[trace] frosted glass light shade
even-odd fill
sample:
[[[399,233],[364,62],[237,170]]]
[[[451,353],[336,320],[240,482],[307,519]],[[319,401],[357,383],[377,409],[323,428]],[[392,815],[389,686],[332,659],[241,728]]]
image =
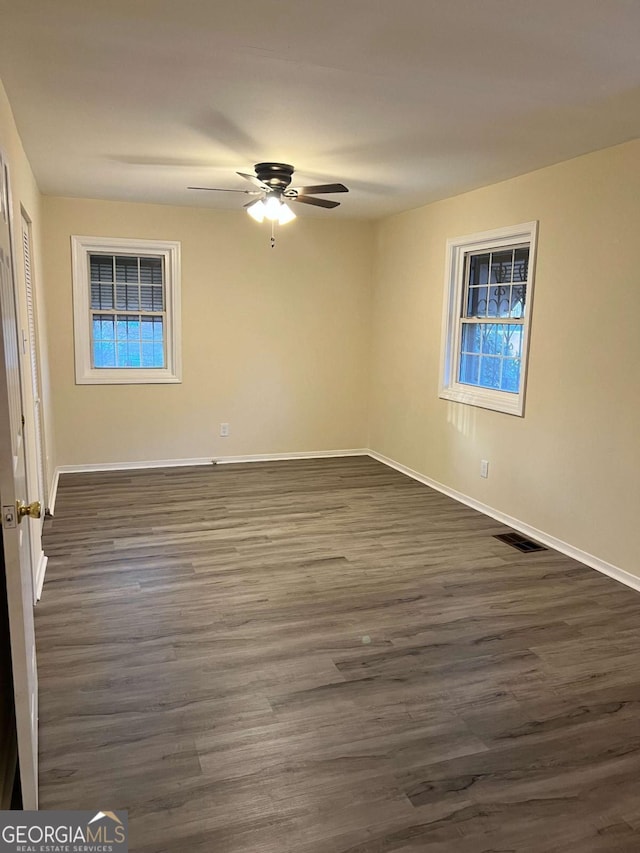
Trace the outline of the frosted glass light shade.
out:
[[[296,218],[296,215],[290,207],[285,203],[281,203],[278,218],[278,222],[282,225],[286,224]]]
[[[269,195],[264,203],[265,211],[265,217],[270,220],[278,222],[281,203],[280,199],[275,195]]]
[[[259,199],[247,207],[247,211],[250,216],[256,221],[260,223],[264,222],[265,214],[265,205],[263,201]]]

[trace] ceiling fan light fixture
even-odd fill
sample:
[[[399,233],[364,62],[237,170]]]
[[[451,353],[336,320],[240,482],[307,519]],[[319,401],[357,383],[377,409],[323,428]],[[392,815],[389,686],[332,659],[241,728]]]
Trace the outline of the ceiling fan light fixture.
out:
[[[246,207],[248,213],[257,222],[262,223],[265,219],[282,225],[286,224],[296,218],[296,215],[291,208],[287,204],[283,202],[278,194],[274,193],[267,196],[266,199],[258,199]]]
[[[253,219],[259,223],[262,223],[264,220],[266,211],[265,209],[265,205],[262,199],[258,199],[251,204],[246,208],[248,213]]]
[[[264,202],[265,212],[265,217],[271,221],[279,221],[280,210],[282,203],[279,194],[271,193],[266,198]]]
[[[296,215],[293,211],[287,204],[283,202],[280,206],[278,217],[278,221],[280,225],[286,224],[296,218]]]

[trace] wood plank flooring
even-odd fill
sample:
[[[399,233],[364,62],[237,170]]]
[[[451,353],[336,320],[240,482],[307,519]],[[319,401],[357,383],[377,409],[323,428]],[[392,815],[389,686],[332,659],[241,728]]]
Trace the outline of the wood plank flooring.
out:
[[[46,533],[47,577],[36,617],[40,687],[41,808],[128,808],[133,853],[507,853],[640,851],[640,595],[553,551],[523,554],[492,538],[505,527],[365,457],[62,476],[54,519]]]

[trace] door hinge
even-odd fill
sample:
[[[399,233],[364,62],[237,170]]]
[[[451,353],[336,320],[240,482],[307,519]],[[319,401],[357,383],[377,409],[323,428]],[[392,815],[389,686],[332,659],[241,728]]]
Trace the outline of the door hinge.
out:
[[[21,421],[23,428],[25,425],[25,419],[24,415],[25,414],[21,415]]]

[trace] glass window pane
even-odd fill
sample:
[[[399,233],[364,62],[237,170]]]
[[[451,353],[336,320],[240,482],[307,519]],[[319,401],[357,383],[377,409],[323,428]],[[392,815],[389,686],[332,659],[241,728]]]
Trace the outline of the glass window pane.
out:
[[[502,351],[505,356],[512,357],[520,357],[522,346],[522,326],[506,325],[501,328],[503,328],[503,344]]]
[[[116,307],[125,310],[139,310],[139,289],[137,284],[133,285],[127,284],[116,284]]]
[[[480,379],[479,383],[481,387],[494,388],[500,388],[501,358],[492,356],[482,356],[481,360]]]
[[[113,283],[104,283],[100,285],[100,308],[107,308],[111,309],[114,307]]]
[[[132,342],[130,341],[127,346],[127,356],[126,367],[131,368],[137,368],[141,366],[140,347],[139,342]]]
[[[163,263],[162,258],[146,258],[140,258],[140,282],[147,284],[162,284],[163,280]]]
[[[127,320],[126,316],[118,315],[116,325],[117,341],[127,341]]]
[[[464,323],[462,327],[462,351],[469,353],[480,353],[480,324],[476,323]]]
[[[138,318],[134,317],[130,317],[127,321],[127,339],[130,341],[134,341],[138,342],[140,339],[140,322]]]
[[[126,367],[127,357],[127,342],[119,340],[115,343],[116,355],[116,366],[120,368]]]
[[[516,249],[514,255],[514,262],[513,283],[527,282],[528,273],[529,248],[524,248]]]
[[[462,354],[460,360],[459,383],[477,385],[479,374],[480,356],[466,354]]]
[[[116,338],[116,329],[113,317],[103,317],[100,323],[100,336],[103,341],[114,341]]]
[[[113,317],[103,317],[100,324],[101,328],[100,336],[102,340],[108,340],[112,341],[115,340],[115,323]]]
[[[153,319],[145,317],[143,317],[141,323],[141,337],[144,342],[144,340],[153,341]]]
[[[483,354],[495,354],[499,353],[498,334],[498,326],[495,324],[483,324],[481,332],[481,350]]]
[[[164,311],[164,287],[153,287],[153,303],[152,307],[154,311]]]
[[[102,343],[98,341],[93,343],[93,366],[96,368],[100,368],[104,366],[103,362],[102,353]]]
[[[467,315],[469,317],[482,317],[486,316],[487,308],[487,287],[470,287],[468,292]]]
[[[127,310],[140,310],[140,295],[138,286],[127,285]]]
[[[162,368],[166,367],[164,333],[164,318],[155,316],[125,315],[105,315],[95,314],[92,321],[92,352],[93,366],[97,368]]]
[[[469,264],[469,285],[479,285],[488,284],[490,254],[485,254],[481,255],[472,255]]]
[[[516,393],[519,391],[520,379],[520,369],[521,363],[519,358],[507,358],[503,360],[503,365],[501,386],[501,390]]]
[[[115,349],[116,345],[114,341],[103,342],[103,351],[105,354],[105,362],[110,366],[115,367],[117,364],[116,353]]]
[[[100,319],[94,316],[92,323],[92,336],[94,341],[101,339],[101,324]]]
[[[154,360],[154,345],[152,341],[143,341],[141,345],[142,353],[142,367],[149,368],[155,367]]]
[[[113,282],[113,255],[92,255],[90,257],[90,278],[92,282]]]
[[[113,342],[98,341],[94,343],[94,368],[111,368],[116,366],[115,357],[115,346]]]
[[[139,342],[141,325],[139,316],[117,315],[117,335],[119,341]]]
[[[513,264],[513,249],[493,253],[491,260],[491,283],[511,283]]]
[[[114,336],[114,317],[107,315],[94,315],[93,320],[93,334],[94,340],[113,340]]]
[[[512,288],[510,310],[510,316],[514,318],[520,318],[524,316],[525,308],[526,285],[522,284],[523,285],[514,285]]]
[[[113,309],[113,286],[111,283],[91,282],[91,308],[96,309]]]
[[[154,343],[154,350],[153,367],[158,368],[165,368],[164,352],[164,348],[163,344]]]
[[[140,290],[140,309],[144,311],[149,311],[153,310],[153,287],[149,285],[141,285]]]
[[[510,310],[510,285],[495,285],[489,289],[488,308],[487,315],[494,317],[508,317]]]
[[[141,298],[140,309],[146,311],[164,311],[163,287],[154,285],[142,285],[140,289],[141,292],[140,297]]]
[[[138,257],[130,257],[116,256],[115,261],[115,266],[116,280],[119,282],[125,282],[138,283]]]
[[[104,367],[116,367],[115,346],[114,341],[102,342],[103,362]]]

